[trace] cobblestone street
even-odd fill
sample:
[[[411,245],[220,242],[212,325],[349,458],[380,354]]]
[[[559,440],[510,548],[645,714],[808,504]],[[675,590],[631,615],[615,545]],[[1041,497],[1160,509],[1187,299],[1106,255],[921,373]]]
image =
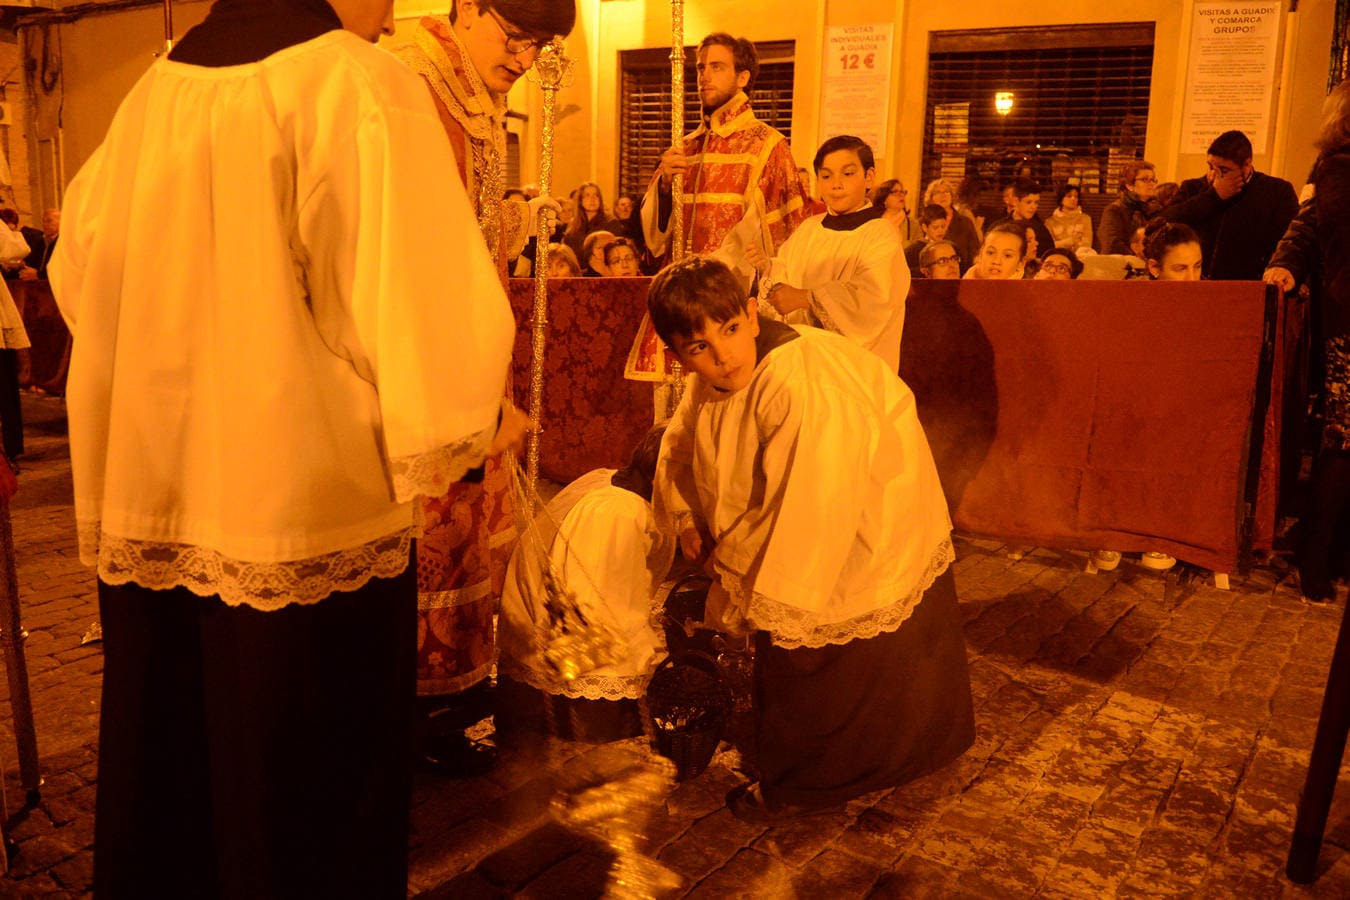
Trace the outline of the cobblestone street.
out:
[[[1317,885],[1304,889],[1284,879],[1284,862],[1342,606],[1305,604],[1287,574],[1265,567],[1235,578],[1228,592],[1201,580],[1148,572],[1128,557],[1113,573],[1086,574],[1084,553],[1038,549],[1015,561],[1000,542],[958,539],[956,574],[975,691],[978,734],[975,746],[949,769],[896,790],[855,800],[843,811],[772,828],[742,823],[726,809],[725,792],[741,780],[738,753],[725,743],[707,773],[667,790],[659,779],[648,807],[628,810],[641,827],[610,814],[589,834],[581,785],[626,778],[637,796],[662,770],[642,739],[599,748],[561,743],[536,751],[506,752],[489,776],[459,782],[420,774],[415,789],[410,897],[599,897],[624,836],[636,827],[638,847],[669,871],[671,897],[1203,897],[1350,897],[1350,787],[1344,780],[1332,810]],[[25,394],[27,452],[11,512],[38,740],[45,780],[38,805],[25,809],[6,695],[0,743],[6,790],[6,839],[18,846],[0,895],[83,896],[91,882],[101,644],[80,642],[97,617],[93,575],[77,561],[63,401]]]

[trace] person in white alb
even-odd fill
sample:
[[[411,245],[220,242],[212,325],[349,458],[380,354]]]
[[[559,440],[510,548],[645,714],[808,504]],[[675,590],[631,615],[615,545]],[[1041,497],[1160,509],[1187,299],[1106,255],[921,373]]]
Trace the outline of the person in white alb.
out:
[[[884,217],[884,207],[873,206],[866,197],[876,174],[872,148],[858,137],[842,134],[824,142],[813,157],[818,189],[826,204],[826,212],[811,217],[791,234],[773,258],[766,261],[759,249],[747,247],[747,257],[760,270],[760,312],[793,324],[808,324],[845,335],[880,356],[894,372],[898,370],[905,301],[911,279],[896,227]]]
[[[415,503],[520,439],[527,422],[500,402],[514,331],[512,316],[454,168],[452,151],[423,83],[372,42],[392,28],[392,0],[217,0],[204,21],[145,73],[125,98],[104,141],[67,188],[62,239],[48,268],[59,305],[74,334],[68,413],[81,558],[97,568],[105,656],[95,831],[95,892],[103,897],[211,895],[228,897],[405,896],[416,642]],[[456,280],[443,278],[447,252],[456,255]]]

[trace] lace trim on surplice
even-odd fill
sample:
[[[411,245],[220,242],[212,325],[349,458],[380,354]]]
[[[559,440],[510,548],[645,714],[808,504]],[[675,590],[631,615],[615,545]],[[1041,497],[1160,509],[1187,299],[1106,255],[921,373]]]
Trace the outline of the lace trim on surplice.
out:
[[[395,498],[400,502],[405,502],[417,496],[439,497],[445,494],[453,483],[461,480],[467,472],[485,461],[496,431],[496,426],[428,453],[392,458],[389,463]]]
[[[769,631],[774,645],[788,649],[817,648],[873,638],[897,630],[908,620],[926,592],[955,559],[954,548],[948,537],[933,552],[923,575],[907,596],[890,605],[842,622],[822,623],[818,614],[776,602],[758,593],[753,594],[748,604],[744,604],[745,588],[738,578],[724,571],[720,577],[736,605],[747,612],[746,617],[755,629]]]
[[[273,611],[291,604],[314,604],[337,592],[355,591],[375,578],[392,578],[406,571],[414,531],[411,527],[349,549],[293,561],[259,563],[237,560],[209,548],[184,544],[133,540],[101,534],[97,523],[80,523],[81,556],[88,562],[95,560],[100,580],[112,585],[134,583],[147,589],[164,590],[182,587],[201,597],[219,595],[226,604]]]
[[[555,675],[543,673],[503,656],[498,661],[499,671],[546,694],[574,699],[605,700],[639,699],[644,695],[647,684],[651,676],[650,672],[637,676],[615,676],[581,675],[570,681],[563,681]]]

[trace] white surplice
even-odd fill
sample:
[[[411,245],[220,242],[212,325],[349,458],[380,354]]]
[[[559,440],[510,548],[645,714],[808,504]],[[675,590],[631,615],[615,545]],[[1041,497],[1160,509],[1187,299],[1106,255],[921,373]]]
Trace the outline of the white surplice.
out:
[[[423,82],[387,53],[346,31],[335,30],[251,64],[209,69],[160,58],[131,89],[107,135],[66,191],[62,236],[49,267],[56,299],[75,337],[67,391],[80,553],[105,582],[157,589],[178,587],[263,609],[316,601],[404,571],[415,528],[414,496],[439,493],[484,459],[496,427],[514,332],[513,318],[456,171],[453,153]],[[454,279],[445,278],[447,253],[455,259]]]
[[[877,356],[850,339],[815,328],[796,326],[799,335],[762,355],[749,386],[732,393],[719,392],[693,375],[664,437],[653,500],[660,524],[676,534],[697,519],[706,524],[714,542],[713,561],[722,585],[751,627],[768,631],[776,645],[791,648],[841,644],[898,629],[953,558],[948,511],[929,446],[918,419],[912,392]]]
[[[810,217],[788,238],[772,261],[768,277],[761,283],[766,288],[777,282],[810,291],[810,310],[796,310],[784,317],[789,323],[812,325],[845,335],[880,356],[894,373],[898,370],[905,301],[911,280],[895,225],[882,218],[872,219],[851,230],[835,230],[824,226],[829,213]]]
[[[673,561],[676,541],[657,528],[651,505],[639,495],[610,483],[615,469],[595,469],[565,487],[535,520],[533,533],[524,534],[510,562],[499,620],[499,671],[547,693],[575,698],[615,700],[642,697],[649,677],[666,652],[663,634],[655,622],[654,598]],[[540,654],[549,619],[542,605],[545,557],[562,579],[588,620],[608,627],[618,639],[613,648],[621,658],[566,682],[559,677]]]

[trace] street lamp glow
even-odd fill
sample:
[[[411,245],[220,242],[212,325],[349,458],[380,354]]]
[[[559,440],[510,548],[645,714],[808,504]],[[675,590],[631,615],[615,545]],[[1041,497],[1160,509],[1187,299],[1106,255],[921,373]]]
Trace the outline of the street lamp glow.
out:
[[[995,93],[995,108],[998,114],[1005,116],[1009,115],[1014,105],[1014,93],[1006,91],[1001,91]]]

